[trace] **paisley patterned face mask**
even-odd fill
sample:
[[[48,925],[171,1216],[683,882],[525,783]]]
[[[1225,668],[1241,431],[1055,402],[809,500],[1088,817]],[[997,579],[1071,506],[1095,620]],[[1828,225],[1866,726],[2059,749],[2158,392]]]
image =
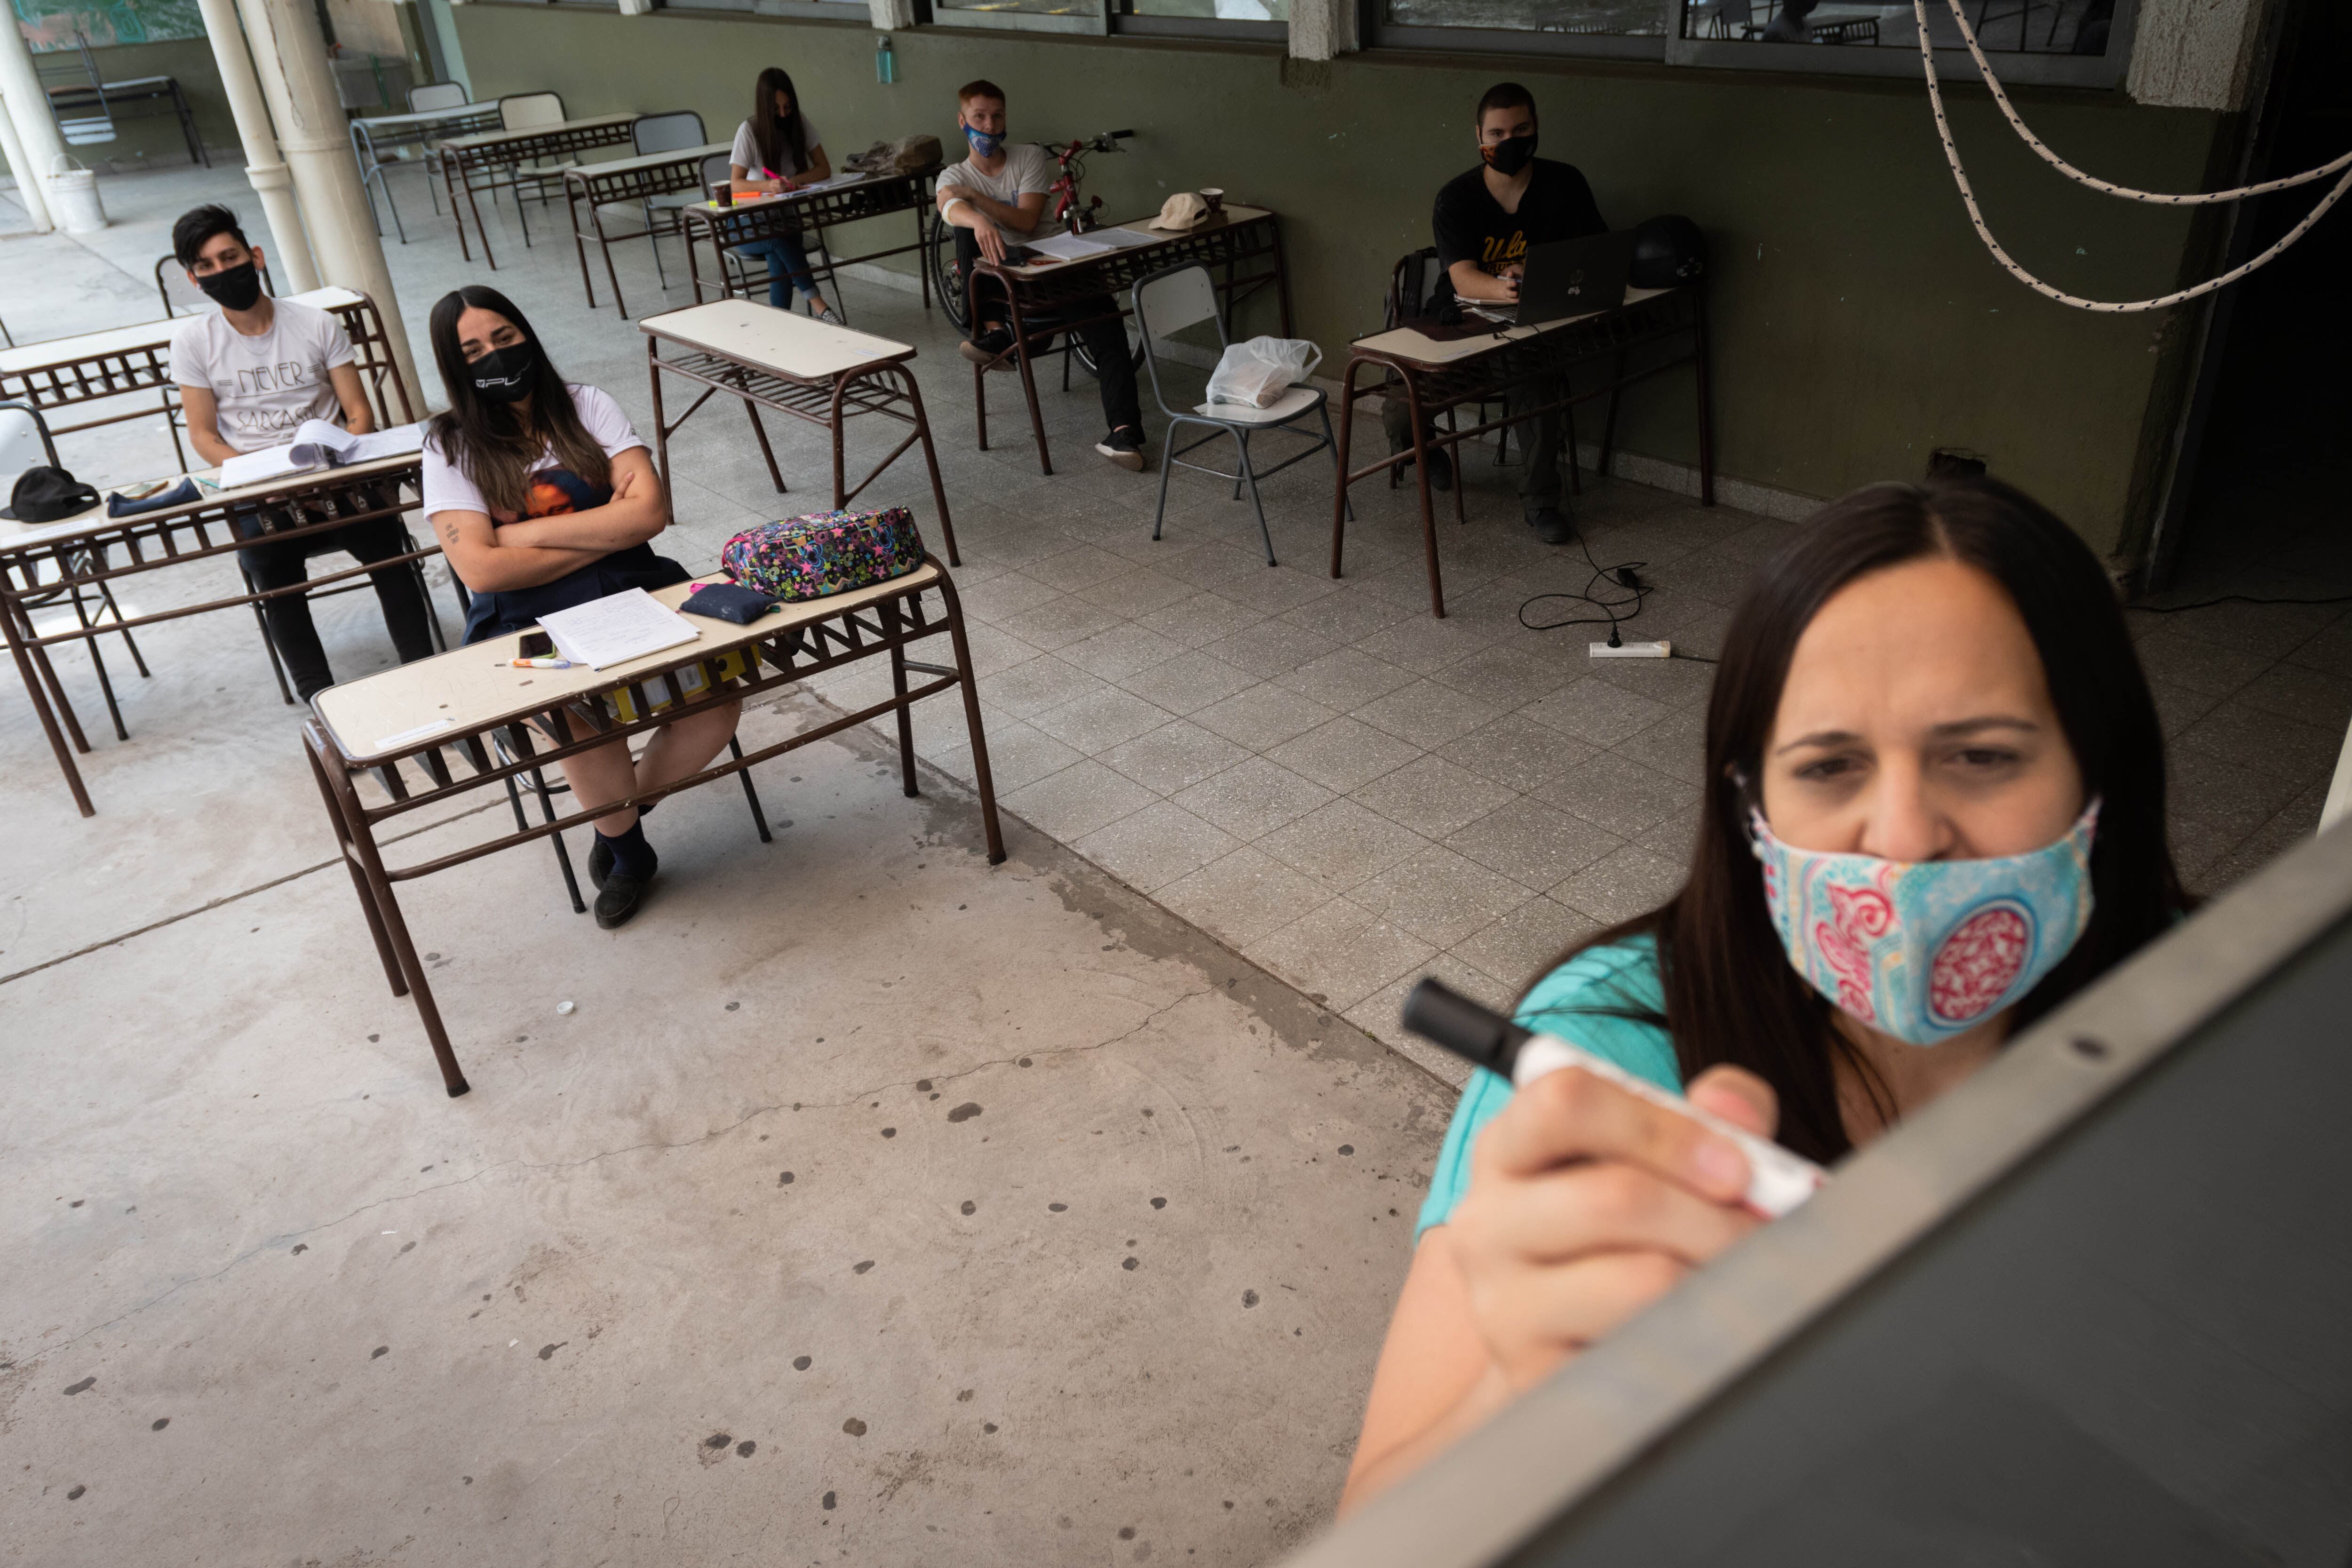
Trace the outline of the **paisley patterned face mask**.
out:
[[[2094,902],[2087,865],[2100,809],[2095,799],[2066,835],[2039,850],[2004,858],[1905,863],[1863,854],[1811,851],[1790,847],[1774,837],[1760,813],[1751,810],[1751,847],[1762,866],[1768,906],[1791,963],[1809,984],[1859,1023],[1919,1047],[1938,1045],[2025,996],[2066,955],[2088,924]]]

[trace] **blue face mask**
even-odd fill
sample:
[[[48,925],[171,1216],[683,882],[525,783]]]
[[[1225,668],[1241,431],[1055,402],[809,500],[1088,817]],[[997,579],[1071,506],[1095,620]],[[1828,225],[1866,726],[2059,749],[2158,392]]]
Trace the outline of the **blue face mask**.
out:
[[[1906,863],[1861,854],[1808,851],[1774,838],[1760,813],[1751,813],[1751,847],[1762,866],[1768,906],[1791,964],[1818,991],[1859,1023],[1918,1047],[1935,1047],[2021,999],[2071,952],[2090,920],[2094,905],[2088,863],[2100,807],[2095,799],[2067,835],[2041,849],[2012,857]]]
[[[988,133],[965,126],[963,132],[973,152],[982,158],[993,158],[998,154],[1003,144],[1003,135]]]

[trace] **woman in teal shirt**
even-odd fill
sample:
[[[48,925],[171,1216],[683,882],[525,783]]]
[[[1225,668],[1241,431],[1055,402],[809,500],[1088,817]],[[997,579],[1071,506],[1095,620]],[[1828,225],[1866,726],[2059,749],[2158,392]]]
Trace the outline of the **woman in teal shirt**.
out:
[[[1971,1074],[2011,1037],[2176,921],[2187,907],[2166,845],[2162,732],[2111,585],[2096,557],[2058,519],[2011,488],[1977,480],[1872,488],[1826,508],[1759,569],[1729,626],[1706,719],[1705,792],[1687,880],[1668,903],[1584,942],[1528,989],[1516,1015],[1811,1159],[1829,1164]],[[1760,1223],[1738,1205],[1747,1164],[1731,1142],[1581,1072],[1558,1071],[1521,1091],[1481,1070],[1466,1088],[1433,1171],[1416,1250],[1377,1369],[1343,1510],[1410,1472]]]

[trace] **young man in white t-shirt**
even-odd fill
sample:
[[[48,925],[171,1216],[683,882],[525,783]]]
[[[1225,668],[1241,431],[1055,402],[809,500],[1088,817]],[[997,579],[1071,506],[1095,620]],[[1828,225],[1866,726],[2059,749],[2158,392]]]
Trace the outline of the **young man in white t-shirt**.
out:
[[[1003,262],[1009,247],[1029,241],[1041,226],[1045,199],[1056,179],[1055,164],[1042,148],[1033,143],[1008,143],[1005,139],[1006,108],[1003,90],[985,79],[967,83],[959,92],[959,124],[971,150],[969,158],[944,170],[937,181],[937,202],[943,219],[954,227],[960,275],[967,276],[978,258]],[[1134,471],[1144,467],[1144,441],[1134,366],[1123,321],[1108,294],[1070,304],[1067,315],[1103,318],[1075,329],[1095,362],[1108,432],[1095,448],[1115,464]],[[998,295],[982,287],[971,340],[960,346],[966,358],[985,366],[1012,346],[1012,334]]]
[[[171,339],[171,374],[180,392],[190,440],[204,461],[216,466],[233,456],[289,442],[303,421],[323,417],[362,433],[374,428],[348,334],[337,318],[314,307],[274,300],[261,288],[262,252],[247,243],[232,211],[208,205],[184,214],[173,227],[173,253],[193,284],[221,307],[182,322]],[[289,587],[307,581],[307,556],[339,549],[365,563],[406,552],[397,520],[386,518],[296,541],[257,543],[239,551],[239,560],[258,589]],[[269,635],[297,694],[303,700],[334,682],[303,594],[290,593],[262,601]],[[398,565],[371,574],[394,645],[404,663],[434,654],[428,609],[413,570]],[[264,531],[257,515],[238,517],[240,535],[259,539]]]

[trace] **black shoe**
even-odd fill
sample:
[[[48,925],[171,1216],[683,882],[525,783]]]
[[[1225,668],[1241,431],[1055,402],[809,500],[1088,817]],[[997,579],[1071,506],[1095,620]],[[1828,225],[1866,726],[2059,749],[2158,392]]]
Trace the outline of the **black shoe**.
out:
[[[1439,491],[1450,491],[1454,482],[1453,464],[1445,449],[1433,447],[1429,450],[1429,478],[1432,488]],[[1410,451],[1410,445],[1391,445],[1391,454]],[[1410,459],[1400,467],[1400,475],[1410,470],[1413,465],[1413,459]]]
[[[1122,426],[1108,433],[1103,440],[1096,444],[1096,450],[1117,466],[1130,471],[1140,471],[1144,466],[1143,446],[1144,438],[1141,432],[1134,426]]]
[[[1556,507],[1545,507],[1527,514],[1527,521],[1539,540],[1548,544],[1565,544],[1575,537],[1573,526],[1566,516]]]
[[[959,343],[959,353],[971,363],[984,367],[995,366],[1000,357],[1013,346],[1013,335],[1008,329],[998,327],[983,331],[971,339]]]
[[[612,930],[626,923],[635,913],[653,878],[651,870],[642,877],[612,871],[603,879],[593,909],[596,922],[602,929]]]
[[[587,871],[593,885],[600,892],[604,889],[613,867],[614,858],[606,841],[592,830],[592,846],[587,858]]]

